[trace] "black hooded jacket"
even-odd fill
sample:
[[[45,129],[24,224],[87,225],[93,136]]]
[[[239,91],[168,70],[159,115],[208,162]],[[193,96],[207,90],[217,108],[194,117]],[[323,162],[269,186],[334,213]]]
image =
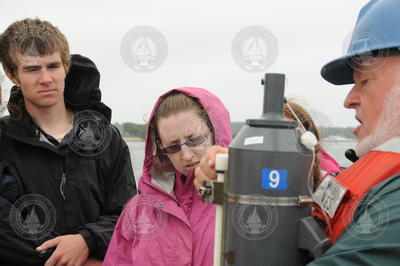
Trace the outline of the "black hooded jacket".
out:
[[[4,197],[0,197],[0,265],[43,265],[54,250],[49,250],[45,253],[39,253],[34,249],[46,240],[62,235],[80,233],[84,238],[89,248],[90,256],[102,260],[106,251],[119,215],[125,203],[136,193],[136,189],[128,147],[115,127],[111,123],[111,110],[101,102],[101,93],[99,88],[100,74],[92,61],[80,55],[73,55],[71,66],[66,78],[64,95],[66,107],[74,111],[74,129],[70,131],[60,144],[38,128],[24,107],[23,95],[14,87],[8,104],[10,116],[0,118],[0,176],[14,177],[17,184],[18,199],[14,202],[15,206]],[[29,214],[23,213],[24,206],[28,208],[29,204],[38,200],[38,196],[33,194],[38,194],[46,199],[45,203],[38,201],[35,208],[37,220],[28,220]],[[36,227],[29,227],[28,234],[24,234],[24,224],[36,222],[40,226],[37,235],[31,233]],[[92,130],[89,124],[97,126],[97,130]],[[47,231],[40,231],[43,227],[52,228]],[[77,124],[76,119],[80,120],[81,124]],[[90,142],[90,138],[98,142]],[[97,145],[94,149],[90,144]],[[21,202],[21,198],[28,199]],[[84,115],[78,116],[84,111]],[[17,229],[22,228],[22,232]]]

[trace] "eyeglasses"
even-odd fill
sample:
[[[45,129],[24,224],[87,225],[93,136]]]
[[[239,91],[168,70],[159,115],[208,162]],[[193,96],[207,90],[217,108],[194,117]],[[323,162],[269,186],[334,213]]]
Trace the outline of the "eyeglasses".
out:
[[[189,139],[184,143],[180,144],[176,144],[166,147],[162,147],[161,150],[164,154],[173,154],[180,151],[181,150],[183,145],[185,145],[189,147],[195,147],[200,145],[203,144],[208,137],[210,133],[208,131],[208,133],[198,136],[192,137]]]

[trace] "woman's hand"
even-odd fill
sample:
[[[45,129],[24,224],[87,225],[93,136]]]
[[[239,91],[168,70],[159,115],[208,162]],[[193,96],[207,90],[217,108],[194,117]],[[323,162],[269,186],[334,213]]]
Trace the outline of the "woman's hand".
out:
[[[216,145],[214,145],[208,149],[206,154],[201,160],[199,164],[196,168],[195,171],[195,175],[194,184],[196,188],[197,192],[202,187],[203,181],[211,180],[215,180],[217,178],[217,174],[215,170],[215,167],[216,155],[220,153],[227,154],[228,152],[228,148]]]

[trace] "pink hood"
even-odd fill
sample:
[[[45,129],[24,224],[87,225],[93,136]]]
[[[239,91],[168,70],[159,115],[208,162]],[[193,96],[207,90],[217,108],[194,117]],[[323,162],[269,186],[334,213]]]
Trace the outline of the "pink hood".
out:
[[[221,101],[215,95],[208,91],[200,88],[188,87],[184,87],[171,90],[165,93],[159,97],[153,109],[149,121],[153,119],[155,112],[163,99],[166,95],[173,91],[180,91],[191,97],[197,98],[207,113],[211,121],[215,134],[215,144],[227,147],[232,140],[231,125],[229,113]],[[145,158],[143,165],[143,173],[139,182],[139,190],[146,189],[143,185],[143,182],[151,180],[151,173],[155,171],[162,171],[166,169],[171,169],[173,165],[167,164],[161,164],[157,158],[153,155],[154,141],[150,133],[149,126],[146,133]]]
[[[179,172],[175,171],[171,164],[162,163],[153,153],[154,141],[149,128],[146,135],[145,158],[143,166],[143,173],[139,182],[139,193],[127,204],[118,221],[103,265],[155,265],[159,266],[166,265],[178,265],[213,266],[213,259],[215,214],[215,205],[203,203],[195,190],[193,183],[194,176],[193,171],[184,178]],[[209,117],[215,132],[215,145],[228,146],[231,141],[231,125],[228,111],[223,104],[215,95],[201,88],[184,87],[175,89],[199,100]],[[154,112],[168,92],[159,97],[150,116],[150,122],[153,118]]]

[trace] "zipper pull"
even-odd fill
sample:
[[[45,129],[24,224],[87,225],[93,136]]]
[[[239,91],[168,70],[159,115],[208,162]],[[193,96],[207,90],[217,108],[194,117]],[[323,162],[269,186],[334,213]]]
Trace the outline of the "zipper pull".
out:
[[[64,192],[66,181],[66,173],[62,173],[62,178],[60,186],[60,192],[64,200],[66,199]]]

